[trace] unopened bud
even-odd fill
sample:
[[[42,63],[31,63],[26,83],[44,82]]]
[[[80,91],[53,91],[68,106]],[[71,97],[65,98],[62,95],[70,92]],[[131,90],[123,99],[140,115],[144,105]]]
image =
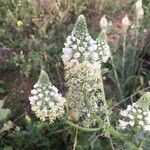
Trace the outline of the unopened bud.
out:
[[[122,27],[124,32],[126,32],[130,24],[130,23],[127,13],[122,20]]]
[[[106,29],[108,26],[108,22],[104,14],[100,21],[100,26],[102,29]]]
[[[79,122],[79,113],[77,111],[73,110],[72,110],[69,115],[69,119],[74,122]]]
[[[109,21],[108,26],[111,27],[113,26],[112,21]]]

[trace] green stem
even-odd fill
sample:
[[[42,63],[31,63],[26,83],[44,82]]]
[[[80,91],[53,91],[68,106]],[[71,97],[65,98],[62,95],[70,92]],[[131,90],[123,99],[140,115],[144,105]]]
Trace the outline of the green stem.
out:
[[[126,143],[130,148],[132,150],[139,150],[134,144],[127,139],[128,138],[124,136],[113,128],[110,124],[108,127],[107,125],[106,131],[110,133],[110,135],[111,135],[116,138],[121,140],[121,141]],[[101,128],[85,128],[73,123],[69,121],[66,121],[67,124],[72,127],[79,130],[87,132],[93,132],[100,131],[103,129]]]
[[[74,141],[73,150],[75,150],[77,145],[77,139],[78,133],[78,129],[76,129],[75,137]]]
[[[142,140],[139,146],[139,150],[143,150],[143,149],[145,145],[145,140]]]
[[[101,88],[102,100],[104,104],[104,107],[106,107],[106,116],[107,124],[110,125],[109,112],[107,106],[107,104],[105,94],[103,81],[102,77],[102,73],[100,71],[101,77],[100,81],[101,79]]]
[[[136,25],[135,38],[136,38],[135,41],[135,47],[137,47],[138,40],[139,30],[139,28],[138,30],[140,23],[139,25],[139,20],[140,19],[136,18]]]
[[[98,131],[102,130],[102,128],[85,128],[73,123],[74,122],[66,121],[67,124],[72,127],[79,130],[87,132],[91,132]]]
[[[128,137],[126,137],[121,134],[111,126],[108,126],[106,129],[112,136],[118,139],[119,139],[127,144],[130,148],[130,150],[138,150],[138,147],[137,147],[131,142],[126,138]]]
[[[120,85],[120,84],[117,72],[116,73],[116,69],[113,58],[112,53],[110,53],[111,64],[112,64],[114,74],[117,86],[118,86],[118,89],[120,97],[118,97],[122,100],[123,99],[122,92]]]
[[[122,80],[124,77],[124,71],[125,63],[125,59],[126,45],[126,34],[127,36],[126,31],[123,36],[123,53],[122,66]]]

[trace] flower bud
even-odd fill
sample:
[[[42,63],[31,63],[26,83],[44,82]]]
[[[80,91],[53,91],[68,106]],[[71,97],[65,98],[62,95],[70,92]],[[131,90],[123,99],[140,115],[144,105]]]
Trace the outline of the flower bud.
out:
[[[124,32],[126,32],[130,24],[130,23],[127,13],[122,20],[122,27]]]
[[[100,26],[102,29],[106,29],[108,26],[108,22],[104,14],[100,21]]]

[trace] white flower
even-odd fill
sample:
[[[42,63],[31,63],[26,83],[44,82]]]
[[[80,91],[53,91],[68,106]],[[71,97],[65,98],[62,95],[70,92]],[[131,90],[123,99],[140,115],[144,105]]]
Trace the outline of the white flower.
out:
[[[138,107],[137,103],[132,103],[132,106],[136,108]]]
[[[46,88],[47,87],[42,87],[42,91],[43,89],[45,92]]]
[[[46,101],[48,102],[50,99],[49,97],[46,97],[45,100]]]
[[[143,116],[139,114],[140,115],[137,115],[138,120],[139,119],[142,119],[143,117]]]
[[[36,95],[38,93],[37,90],[33,89],[32,91],[31,89],[31,94]]]
[[[133,127],[135,123],[134,121],[129,121],[129,125]]]
[[[143,112],[143,115],[146,116],[147,114],[147,112]]]
[[[58,93],[58,89],[54,86],[51,87],[51,88],[54,93]]]
[[[150,125],[144,125],[144,128],[143,126],[144,131],[150,131]]]
[[[121,129],[125,129],[128,124],[128,122],[121,120],[119,120],[119,124],[120,122],[119,126]]]
[[[42,101],[37,101],[37,106],[41,106],[42,105]]]
[[[84,51],[87,46],[89,44],[87,42],[83,42]]]
[[[39,84],[37,83],[32,87],[37,88],[39,87]]]
[[[75,60],[76,59],[80,57],[80,53],[78,52],[77,51],[74,55]]]
[[[144,126],[144,122],[140,120],[138,124],[142,126]]]
[[[147,124],[150,124],[150,117],[148,116],[143,119],[145,120]]]
[[[70,41],[72,37],[70,36],[69,36],[65,39],[68,41]]]
[[[43,91],[39,88],[36,90],[39,92]]]
[[[47,114],[48,110],[47,111],[47,107],[44,107],[42,110],[43,112]]]
[[[71,57],[68,55],[62,55],[61,57],[63,61],[64,62],[70,61],[69,60]]]
[[[139,112],[137,113],[142,113],[142,110],[140,109],[136,110]]]
[[[42,98],[44,96],[43,93],[39,93],[38,96],[40,98]]]
[[[130,111],[132,110],[132,106],[131,105],[127,105],[127,109],[125,110]]]
[[[77,49],[77,45],[76,44],[72,44],[74,45],[71,45],[72,49],[76,50]]]
[[[81,41],[80,39],[77,39],[77,45],[80,45]]]
[[[86,36],[85,39],[87,42],[92,39],[91,38],[90,36]]]
[[[75,42],[76,41],[76,37],[72,36],[72,40]]]
[[[150,111],[148,111],[147,114],[150,118]]]
[[[98,69],[99,68],[100,70],[101,66],[101,62],[97,61],[98,62],[94,62],[93,67],[94,69],[94,67]]]
[[[134,119],[134,116],[130,114],[127,116],[131,119]]]
[[[54,102],[49,102],[48,105],[49,103],[49,107],[50,107],[54,106]]]
[[[49,94],[49,90],[46,90],[45,93],[47,96]]]
[[[80,47],[78,48],[80,52],[82,52],[86,49],[84,47]]]
[[[91,57],[93,61],[97,61],[99,58],[98,54],[96,52],[92,52],[91,55]]]
[[[126,117],[128,116],[128,111],[124,110],[125,111],[121,111],[120,114],[121,116]]]
[[[56,92],[52,91],[49,93],[53,96],[56,94],[54,93]]]
[[[32,100],[38,100],[38,96],[34,95],[36,96],[32,96]]]
[[[63,53],[66,54],[72,54],[72,49],[70,48],[63,48]]]
[[[133,108],[132,111],[134,113],[136,113],[137,112],[135,108]]]

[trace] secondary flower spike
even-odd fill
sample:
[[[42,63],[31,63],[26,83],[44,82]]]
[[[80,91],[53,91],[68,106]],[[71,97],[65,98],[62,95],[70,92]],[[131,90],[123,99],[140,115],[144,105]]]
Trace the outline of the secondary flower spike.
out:
[[[106,63],[108,60],[110,56],[110,50],[109,45],[108,45],[106,40],[101,37],[101,32],[100,34],[97,38],[96,40],[97,48],[97,52],[99,55],[99,60],[102,62]]]
[[[136,127],[144,131],[150,131],[150,112],[149,108],[150,102],[150,92],[148,92],[144,94],[137,102],[132,104],[133,105],[128,105],[126,110],[121,111],[120,114],[122,116],[122,120],[119,120],[119,126],[121,129],[125,129],[130,127],[134,127],[133,130]]]
[[[56,118],[58,118],[64,114],[64,106],[65,100],[62,96],[62,95],[58,93],[58,89],[54,86],[53,86],[49,80],[49,78],[47,74],[44,70],[41,70],[41,71],[38,82],[32,87],[35,87],[31,91],[32,96],[30,97],[29,98],[31,106],[31,109],[35,112],[36,116],[42,120],[43,121],[47,120],[51,123],[53,123]]]

